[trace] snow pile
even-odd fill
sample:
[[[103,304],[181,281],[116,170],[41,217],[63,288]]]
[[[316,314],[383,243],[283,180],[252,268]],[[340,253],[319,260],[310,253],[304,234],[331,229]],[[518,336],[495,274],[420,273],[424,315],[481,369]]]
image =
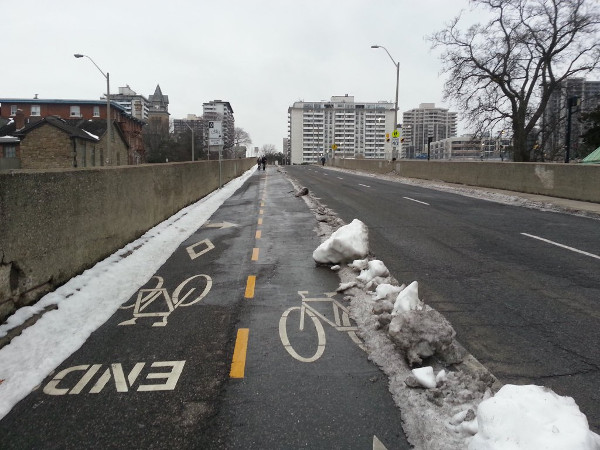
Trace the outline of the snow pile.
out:
[[[478,431],[469,444],[469,450],[488,449],[506,450],[515,449],[543,449],[552,450],[567,449],[596,450],[600,448],[598,436],[590,431],[586,416],[581,412],[572,398],[558,395],[548,388],[532,385],[523,386],[505,385],[492,398],[482,401],[477,409],[477,417]]]
[[[410,310],[396,316],[391,321],[388,328],[388,333],[391,340],[404,355],[410,366],[422,364],[423,359],[436,355],[445,361],[452,363],[460,362],[453,359],[453,342],[455,331],[446,319],[437,311],[431,309],[427,310]]]
[[[368,230],[365,224],[358,219],[354,219],[350,224],[341,227],[335,232],[313,252],[313,258],[316,263],[324,264],[331,263],[341,263],[360,258],[364,258],[368,253]]]
[[[497,380],[456,342],[454,329],[440,313],[429,307],[418,296],[418,282],[414,281],[407,287],[401,285],[392,277],[382,261],[361,259],[335,268],[341,279],[340,290],[349,291],[351,317],[356,321],[369,356],[388,375],[390,391],[402,413],[404,431],[413,446],[433,450],[468,448],[472,450],[528,450],[533,448],[600,450],[600,437],[590,430],[586,418],[571,398],[560,397],[545,388],[522,386],[505,386],[494,396]],[[314,252],[313,257],[318,262],[341,263],[350,260],[351,252],[343,253],[337,249],[358,248],[368,250],[368,233],[361,221],[360,234],[341,233],[335,232],[335,246],[329,238]],[[427,357],[432,366],[410,368],[422,364]],[[321,224],[334,221],[320,219]],[[351,236],[349,242],[342,242],[347,236]]]

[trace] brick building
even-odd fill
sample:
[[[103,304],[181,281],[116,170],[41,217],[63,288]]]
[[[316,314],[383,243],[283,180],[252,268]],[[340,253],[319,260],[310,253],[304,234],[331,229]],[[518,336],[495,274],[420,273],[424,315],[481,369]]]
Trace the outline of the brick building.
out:
[[[120,161],[128,155],[128,145],[118,126],[115,127],[114,137],[111,141],[110,155],[106,149],[106,140],[110,138],[106,132],[106,126],[100,128],[101,123],[83,122],[76,126],[63,119],[52,116],[48,116],[43,119],[27,125],[14,133],[20,141],[19,157],[21,169],[49,169],[54,168],[91,167],[111,165],[122,165]]]
[[[54,116],[68,121],[69,124],[76,126],[80,123],[90,121],[106,123],[106,100],[73,100],[51,99],[0,99],[0,118],[16,120],[17,111],[22,110],[25,125],[30,125],[49,116]],[[111,101],[111,116],[115,125],[124,138],[128,148],[127,153],[120,155],[120,165],[128,165],[145,163],[145,151],[142,130],[145,122],[135,118],[126,112],[123,107]]]

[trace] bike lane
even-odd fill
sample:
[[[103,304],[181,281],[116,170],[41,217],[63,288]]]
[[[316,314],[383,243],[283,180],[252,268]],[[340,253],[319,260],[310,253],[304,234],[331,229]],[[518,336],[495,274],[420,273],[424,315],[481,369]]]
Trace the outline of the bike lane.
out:
[[[351,338],[345,328],[339,331],[325,320],[345,326],[343,309],[331,300],[336,300],[343,307],[347,305],[340,294],[331,294],[339,285],[338,275],[327,267],[316,267],[311,253],[320,244],[314,215],[303,200],[293,195],[294,189],[285,174],[271,167],[261,188],[261,204],[249,277],[255,276],[254,291],[242,301],[238,330],[242,330],[241,339],[245,347],[242,370],[234,363],[218,414],[210,431],[221,448],[233,449],[266,448],[291,448],[398,449],[411,448],[403,433],[400,413],[388,389],[388,378],[367,359],[367,355]],[[315,300],[307,303],[321,315],[304,313],[304,331],[299,330],[303,297]],[[326,337],[320,339],[318,330],[322,327]],[[284,342],[292,347],[289,352]]]
[[[27,397],[18,403],[0,422],[0,447],[4,449],[128,448],[214,448],[210,435],[204,432],[217,411],[219,394],[228,380],[236,322],[245,287],[243,279],[250,263],[249,253],[258,215],[257,197],[262,177],[255,172],[212,216],[210,222],[203,225],[178,247],[161,268],[103,325],[94,331],[82,347],[68,358]]]
[[[387,379],[348,336],[320,319],[326,338],[323,354],[312,363],[298,361],[285,349],[280,332],[282,317],[288,311],[284,325],[289,342],[300,355],[310,357],[318,349],[319,341],[313,320],[306,314],[305,332],[299,332],[300,310],[302,296],[344,302],[341,295],[326,296],[339,285],[338,276],[328,268],[315,266],[311,254],[320,242],[315,232],[315,218],[302,199],[293,195],[293,187],[283,173],[272,167],[256,173],[174,252],[153,277],[76,351],[0,421],[2,449],[41,448],[410,448],[402,431],[400,414],[387,388]],[[332,322],[336,322],[331,301],[310,304]]]

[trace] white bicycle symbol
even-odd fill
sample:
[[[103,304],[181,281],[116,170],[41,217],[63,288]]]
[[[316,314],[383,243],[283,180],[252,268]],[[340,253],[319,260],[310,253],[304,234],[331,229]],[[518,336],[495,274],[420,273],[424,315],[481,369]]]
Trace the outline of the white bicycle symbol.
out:
[[[284,312],[281,317],[279,323],[279,332],[282,343],[287,352],[293,357],[299,361],[304,362],[313,362],[320,358],[324,352],[326,343],[326,338],[324,329],[321,320],[333,327],[338,331],[347,332],[349,336],[356,345],[363,350],[366,350],[364,345],[357,335],[358,327],[350,325],[349,310],[339,302],[333,298],[336,292],[326,293],[324,298],[306,298],[307,291],[298,291],[302,298],[302,305],[291,307]],[[288,334],[287,322],[291,312],[296,310],[300,310],[299,325],[299,331],[304,331],[305,315],[308,315],[311,319],[317,334],[317,348],[314,354],[310,357],[303,357],[294,349],[290,342]],[[331,303],[334,315],[334,322],[330,320],[314,308],[310,303]]]
[[[153,276],[157,280],[157,284],[155,288],[139,290],[135,304],[119,308],[126,309],[133,308],[133,318],[120,323],[117,325],[135,325],[138,318],[148,317],[161,318],[163,321],[158,321],[152,324],[152,326],[166,326],[168,317],[176,308],[190,306],[197,303],[205,297],[211,289],[212,285],[212,280],[209,275],[200,274],[188,278],[178,285],[170,298],[168,291],[163,287],[164,279],[159,276]],[[197,289],[191,286],[185,295],[180,299],[182,291],[191,280],[202,278],[206,279],[206,285],[200,294],[192,300],[184,303],[192,294]],[[164,298],[164,305],[158,300],[162,297]]]

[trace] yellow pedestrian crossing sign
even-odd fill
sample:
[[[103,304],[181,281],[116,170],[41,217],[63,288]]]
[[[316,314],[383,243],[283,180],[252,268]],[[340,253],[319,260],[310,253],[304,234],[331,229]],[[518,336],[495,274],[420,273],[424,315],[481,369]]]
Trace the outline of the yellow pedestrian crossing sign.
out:
[[[334,150],[335,150],[339,147],[335,144],[334,144],[330,147]]]
[[[399,132],[396,128],[392,133],[392,137],[394,138],[398,138],[399,136]]]

